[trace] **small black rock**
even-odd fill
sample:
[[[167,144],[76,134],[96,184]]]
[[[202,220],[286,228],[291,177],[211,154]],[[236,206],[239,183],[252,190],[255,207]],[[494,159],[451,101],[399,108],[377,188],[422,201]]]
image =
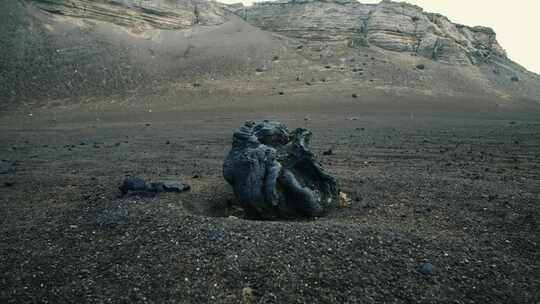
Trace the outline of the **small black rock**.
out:
[[[353,93],[352,96],[352,98],[357,98],[358,97],[356,93]]]
[[[328,149],[328,150],[323,152],[323,155],[328,156],[333,154],[333,150],[332,149]]]
[[[434,266],[430,263],[426,263],[422,265],[422,266],[419,270],[419,272],[425,275],[433,275],[434,273]]]
[[[130,191],[143,191],[147,190],[147,188],[145,180],[141,178],[137,177],[131,177],[131,176],[125,178],[122,184],[119,188],[122,193],[122,194],[126,194]]]
[[[421,64],[417,64],[419,65],[416,65],[416,68],[420,70],[424,70],[425,69],[425,65]]]

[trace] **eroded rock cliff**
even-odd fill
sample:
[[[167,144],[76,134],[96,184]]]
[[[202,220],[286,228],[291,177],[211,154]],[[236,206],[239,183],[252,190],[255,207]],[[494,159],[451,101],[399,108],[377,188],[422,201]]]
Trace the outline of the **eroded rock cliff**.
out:
[[[491,56],[506,57],[506,53],[496,40],[496,34],[492,29],[484,27],[470,27],[453,23],[444,16],[425,12],[422,8],[410,4],[383,0],[380,4],[365,4],[352,0],[286,0],[281,1],[257,3],[252,6],[246,7],[236,5],[229,8],[250,23],[266,30],[277,32],[296,38],[334,42],[345,42],[352,46],[362,46],[373,45],[390,51],[409,52],[450,64],[475,64],[488,60]]]
[[[86,18],[109,22],[124,26],[137,27],[141,29],[157,28],[158,29],[184,29],[196,24],[207,25],[217,25],[223,23],[226,19],[221,9],[216,3],[202,0],[156,0],[152,1],[138,0],[32,0],[39,8],[52,13],[73,17]]]

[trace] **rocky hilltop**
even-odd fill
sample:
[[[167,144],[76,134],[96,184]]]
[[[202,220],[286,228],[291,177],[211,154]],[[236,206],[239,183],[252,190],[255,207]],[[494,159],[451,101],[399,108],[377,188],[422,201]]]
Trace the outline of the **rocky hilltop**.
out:
[[[424,12],[422,8],[410,4],[385,0],[378,4],[363,4],[354,0],[286,0],[256,3],[252,6],[246,7],[235,5],[231,7],[234,12],[250,23],[263,29],[284,34],[289,37],[332,42],[345,42],[352,46],[376,46],[386,50],[404,52],[409,52],[435,60],[452,64],[476,64],[487,60],[493,56],[506,58],[505,50],[497,43],[495,31],[486,27],[470,27],[453,23],[442,15]]]

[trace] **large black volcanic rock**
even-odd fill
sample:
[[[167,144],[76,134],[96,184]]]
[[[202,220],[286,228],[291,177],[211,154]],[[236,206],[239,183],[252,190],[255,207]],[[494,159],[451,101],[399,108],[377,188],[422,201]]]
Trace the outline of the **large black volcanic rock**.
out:
[[[326,173],[316,161],[313,154],[308,147],[310,138],[312,134],[309,130],[300,128],[289,132],[286,126],[278,122],[264,121],[259,123],[248,122],[234,133],[232,148],[224,163],[223,170],[224,177],[233,188],[236,196],[248,217],[266,219],[308,217],[314,217],[321,216],[332,205],[339,205],[339,191],[338,186],[334,178]]]

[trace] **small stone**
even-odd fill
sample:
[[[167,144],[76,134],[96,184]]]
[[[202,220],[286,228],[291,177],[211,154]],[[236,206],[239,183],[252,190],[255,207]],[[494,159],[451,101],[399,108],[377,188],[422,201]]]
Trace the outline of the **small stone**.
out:
[[[0,174],[7,174],[11,172],[12,172],[12,166],[11,162],[4,160],[0,160]]]
[[[243,303],[248,304],[254,303],[254,291],[253,289],[249,287],[246,287],[242,289],[242,297]]]
[[[189,185],[181,183],[182,182],[172,181],[163,181],[162,184],[163,190],[166,192],[177,192],[177,193],[181,192],[185,192],[190,190],[191,188]]]
[[[11,187],[15,185],[15,182],[13,181],[6,181],[8,182],[4,182],[4,186],[7,187]]]
[[[284,93],[285,92],[281,91],[277,94],[282,95],[284,95]]]
[[[356,93],[353,93],[352,96],[352,98],[357,98],[358,97]]]
[[[123,195],[127,194],[130,191],[145,191],[147,188],[146,183],[143,178],[135,177],[131,177],[131,176],[125,178],[122,184],[119,188]]]
[[[340,192],[339,195],[340,203],[340,207],[345,208],[350,206],[351,200],[346,193],[342,192]]]
[[[426,263],[422,265],[422,266],[419,270],[419,272],[425,275],[433,275],[434,273],[434,266],[430,263]]]
[[[421,64],[417,64],[419,65],[416,65],[416,68],[420,70],[424,70],[425,69],[425,65]]]
[[[332,155],[333,154],[333,150],[331,149],[329,149],[325,151],[324,150],[323,155],[328,156]]]

